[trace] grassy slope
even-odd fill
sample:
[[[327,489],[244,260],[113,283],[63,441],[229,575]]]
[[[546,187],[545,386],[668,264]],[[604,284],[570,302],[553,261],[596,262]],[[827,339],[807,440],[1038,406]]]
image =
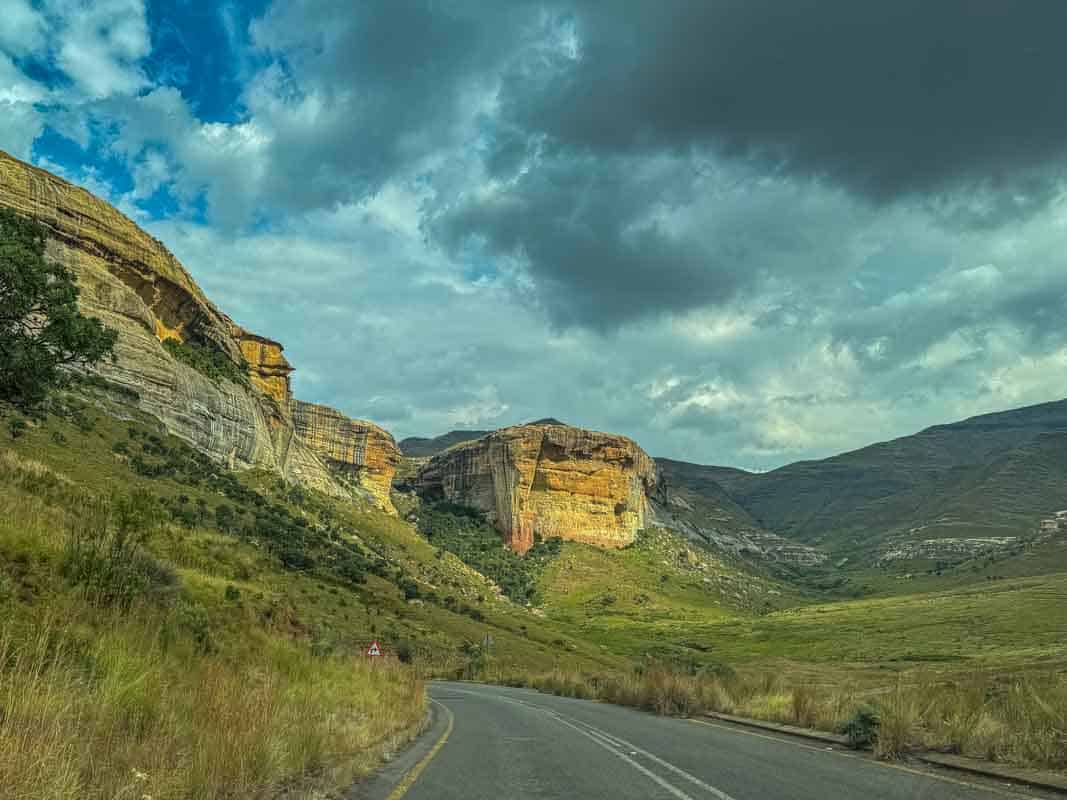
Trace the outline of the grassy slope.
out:
[[[181,566],[175,593],[124,610],[96,606],[59,576],[68,526],[79,523],[81,486],[39,462],[5,449],[0,452],[0,703],[0,781],[6,798],[203,798],[275,796],[280,787],[301,784],[333,791],[375,766],[382,752],[413,734],[424,715],[424,691],[414,672],[393,663],[370,664],[345,652],[317,653],[293,632],[288,614],[263,615],[259,593],[226,598],[225,588],[232,568],[258,568],[256,555],[234,552],[218,542],[209,557],[218,559],[210,573]],[[200,557],[200,542],[187,539],[172,548],[188,547],[192,558]]]
[[[800,595],[779,582],[753,574],[671,532],[654,529],[640,532],[634,545],[618,550],[604,550],[576,543],[564,543],[560,556],[549,563],[539,581],[546,615],[578,630],[582,637],[633,657],[649,655],[665,659],[709,660],[707,643],[691,636],[699,627],[740,619],[754,619],[760,614],[801,602]]]
[[[375,638],[392,649],[405,642],[414,649],[415,660],[432,672],[453,669],[461,664],[460,648],[464,641],[479,641],[490,630],[497,641],[497,657],[519,663],[551,666],[562,637],[565,649],[579,659],[589,658],[598,663],[605,661],[598,648],[585,647],[558,627],[545,622],[496,594],[494,586],[455,557],[432,546],[407,523],[379,512],[317,498],[308,498],[300,508],[279,492],[276,479],[266,474],[246,473],[240,479],[268,498],[312,519],[325,507],[342,530],[392,566],[385,578],[368,573],[365,584],[353,589],[314,572],[286,570],[251,540],[226,534],[211,527],[173,528],[173,536],[157,545],[162,555],[180,568],[189,592],[206,601],[223,594],[227,585],[234,585],[257,613],[285,613],[291,617],[293,629],[309,637],[319,636],[347,646],[363,645]],[[53,416],[16,439],[3,443],[11,450],[43,462],[90,491],[144,487],[162,497],[188,496],[190,507],[202,498],[210,511],[220,504],[236,505],[207,487],[195,487],[169,478],[145,479],[131,472],[125,459],[113,452],[114,442],[129,441],[130,424],[91,407],[86,413],[93,421],[92,431],[83,431],[66,419]],[[440,601],[450,595],[482,615],[482,622],[442,607]],[[436,601],[406,598],[397,585],[396,575],[419,585],[421,595],[436,596]],[[132,425],[146,431],[154,429],[150,419]],[[181,446],[173,437],[166,437],[172,445]]]
[[[152,420],[122,421],[90,407],[70,419],[53,417],[13,438],[0,431],[10,468],[0,473],[0,600],[10,641],[33,641],[27,633],[45,618],[74,620],[76,651],[108,628],[118,637],[117,652],[139,652],[133,670],[180,690],[183,676],[236,693],[242,670],[263,670],[277,679],[276,721],[336,702],[339,691],[352,700],[353,713],[393,687],[413,686],[410,672],[389,676],[377,692],[356,691],[378,679],[354,667],[333,671],[373,637],[410,657],[421,674],[453,675],[468,662],[465,644],[493,637],[492,671],[501,676],[565,668],[586,673],[621,672],[646,657],[679,664],[731,664],[743,670],[768,669],[809,682],[859,681],[873,691],[915,668],[960,672],[981,669],[1010,673],[1042,668],[1062,670],[1067,661],[1061,614],[1067,603],[1067,571],[1042,577],[1013,577],[1032,568],[1022,560],[1058,564],[1067,549],[1057,540],[957,575],[919,576],[909,581],[871,571],[867,577],[878,596],[843,603],[759,574],[662,530],[647,531],[629,548],[608,551],[568,542],[537,576],[541,607],[529,610],[497,595],[492,584],[453,555],[439,550],[401,519],[316,497],[295,498],[269,474],[244,473],[241,482],[315,525],[328,516],[334,529],[390,566],[356,587],[337,580],[328,571],[285,569],[261,542],[221,532],[210,524],[215,506],[233,502],[207,487],[135,474],[115,443],[132,441],[129,430],[154,431]],[[105,612],[78,609],[77,598],[56,574],[65,524],[77,510],[59,496],[42,496],[21,486],[23,468],[53,470],[78,491],[141,487],[172,500],[182,495],[212,511],[207,525],[173,526],[153,551],[180,572],[181,598],[176,610],[116,621]],[[340,762],[365,767],[374,725],[399,732],[415,718],[421,703],[393,703],[408,714],[368,723],[345,747],[308,746],[248,777],[213,766],[220,782],[268,782],[310,773],[325,775]],[[189,709],[159,748],[192,746],[178,734],[204,722]],[[178,630],[183,645],[170,654],[129,643],[158,641],[163,628]],[[334,740],[313,726],[299,735],[311,743]],[[136,748],[115,763],[143,771]],[[196,641],[206,632],[212,652],[196,652]],[[400,587],[414,585],[420,598],[410,601]],[[314,695],[327,674],[331,693]],[[53,671],[60,676],[79,669],[68,664]],[[282,702],[293,695],[302,697],[303,707]],[[85,707],[110,707],[82,696]]]
[[[178,476],[149,478],[131,469],[131,459],[152,435],[171,456],[187,451],[149,418],[119,419],[90,404],[73,403],[74,412],[33,423],[6,411],[0,421],[0,667],[0,778],[7,798],[151,796],[155,798],[267,797],[295,781],[333,790],[349,783],[421,722],[425,703],[420,675],[455,675],[469,660],[463,646],[493,636],[492,665],[502,669],[552,669],[562,659],[590,670],[623,668],[626,662],[495,595],[495,587],[452,555],[438,551],[404,522],[375,511],[294,494],[267,473],[243,473],[239,482],[257,492],[253,510],[205,483],[193,484]],[[126,494],[144,488],[174,508],[197,509],[193,525],[171,522],[148,546],[151,556],[177,575],[177,582],[126,611],[94,606],[61,575],[68,529],[84,515],[86,495]],[[224,533],[215,526],[215,510],[226,504],[246,519],[272,505],[306,521],[311,537],[328,518],[331,532],[386,562],[386,568],[354,585],[328,570],[329,536],[316,546],[318,567],[289,569],[258,535]],[[413,662],[410,668],[393,661],[369,665],[360,652],[373,639]],[[456,611],[439,605],[444,596],[456,596]],[[409,599],[399,585],[415,586],[420,598]]]
[[[1067,604],[1067,572],[1035,578],[1006,579],[929,592],[834,602],[817,602],[784,584],[740,571],[705,551],[684,545],[676,537],[657,531],[647,533],[635,546],[619,551],[604,551],[568,543],[557,561],[550,564],[541,581],[547,615],[580,629],[581,635],[619,652],[663,658],[681,657],[707,663],[756,664],[782,659],[807,663],[850,662],[862,668],[888,665],[897,668],[934,663],[1014,669],[1045,662],[1067,663],[1067,643],[1063,639],[1063,614]],[[679,551],[693,554],[679,559]]]
[[[924,525],[920,538],[1011,535],[1028,532],[1041,517],[1067,506],[1067,488],[1055,477],[1063,473],[1063,436],[1067,431],[1067,400],[973,418],[949,425],[936,426],[916,434],[819,461],[799,462],[763,475],[708,466],[708,479],[718,484],[756,519],[776,533],[858,557],[870,556],[892,534],[905,535],[911,526]]]

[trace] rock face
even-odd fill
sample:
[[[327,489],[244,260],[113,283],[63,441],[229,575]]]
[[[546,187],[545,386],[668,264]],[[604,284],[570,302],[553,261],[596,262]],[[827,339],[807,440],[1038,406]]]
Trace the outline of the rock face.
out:
[[[352,483],[371,496],[380,507],[393,511],[390,494],[393,479],[400,461],[400,452],[392,435],[370,422],[351,419],[329,407],[295,400],[292,406],[296,435],[344,480]]]
[[[279,343],[245,330],[215,307],[176,258],[164,246],[107,203],[57,177],[0,152],[0,204],[39,221],[49,230],[45,256],[64,265],[79,279],[81,309],[118,332],[115,363],[102,363],[97,370],[104,378],[128,391],[121,393],[143,411],[157,417],[170,432],[233,469],[257,467],[275,471],[287,479],[338,497],[351,495],[316,451],[295,435],[289,377],[292,370]],[[248,365],[249,383],[211,379],[173,357],[161,343],[167,339],[216,350],[237,365]]]
[[[535,537],[568,539],[606,547],[621,547],[633,542],[635,533],[650,521],[649,498],[658,484],[655,462],[629,438],[550,423],[537,423],[498,430],[480,439],[459,444],[433,457],[417,474],[413,486],[421,494],[471,506],[484,512],[514,551],[524,553],[533,545]]]

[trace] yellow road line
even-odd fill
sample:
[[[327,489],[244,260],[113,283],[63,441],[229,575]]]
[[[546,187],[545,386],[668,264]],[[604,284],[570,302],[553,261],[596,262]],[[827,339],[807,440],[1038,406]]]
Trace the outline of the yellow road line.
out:
[[[407,794],[421,773],[437,754],[447,741],[453,729],[454,721],[454,715],[446,706],[431,698],[431,702],[439,706],[447,715],[447,723],[445,732],[426,755],[407,773],[388,796],[386,800],[398,800]]]
[[[872,765],[895,770],[955,785],[987,792],[1010,798],[1032,800],[1035,795],[1025,795],[982,784],[965,781],[940,775],[936,773],[912,768],[901,765],[868,759],[855,754],[813,745],[743,729],[739,726],[726,725],[690,718],[686,719],[692,723],[716,728],[814,751],[833,754],[842,757],[861,760]]]

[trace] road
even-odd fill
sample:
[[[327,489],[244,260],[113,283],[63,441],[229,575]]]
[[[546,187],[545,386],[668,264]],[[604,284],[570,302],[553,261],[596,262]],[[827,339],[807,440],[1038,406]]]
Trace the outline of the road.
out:
[[[987,800],[1038,796],[1004,784],[981,784],[965,776],[928,772],[903,765],[878,763],[867,756],[815,743],[718,723],[664,718],[626,708],[541,694],[532,691],[465,683],[434,682],[429,692],[439,711],[435,729],[425,736],[415,769],[404,768],[406,780],[377,791],[393,800],[605,800],[827,800],[857,798],[864,800]]]

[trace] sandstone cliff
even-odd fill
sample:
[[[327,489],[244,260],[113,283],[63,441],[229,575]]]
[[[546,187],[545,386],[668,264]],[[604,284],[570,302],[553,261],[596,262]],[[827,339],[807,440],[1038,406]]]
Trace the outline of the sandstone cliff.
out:
[[[83,311],[119,332],[115,363],[103,363],[98,370],[104,378],[130,391],[124,394],[142,410],[158,418],[170,432],[234,469],[257,467],[274,471],[288,479],[340,498],[351,493],[314,449],[295,435],[289,377],[292,370],[278,342],[246,331],[214,306],[176,258],[164,246],[107,203],[56,176],[15,159],[0,150],[0,204],[39,221],[49,230],[46,256],[64,264],[76,275],[81,290],[80,303]],[[166,340],[194,344],[220,353],[234,364],[248,369],[248,383],[210,378],[176,358],[161,344]],[[371,446],[368,450],[372,462],[380,459]],[[378,490],[370,493],[377,502],[382,500]]]
[[[371,496],[380,507],[391,511],[390,490],[400,459],[400,452],[392,435],[370,422],[350,419],[332,408],[295,400],[292,407],[296,434],[341,477]]]
[[[551,423],[537,423],[498,430],[480,439],[459,444],[433,457],[419,472],[412,485],[421,494],[471,506],[485,512],[511,548],[522,554],[532,546],[535,537],[568,539],[608,547],[621,547],[633,542],[635,532],[651,522],[649,498],[658,483],[655,462],[629,438]]]

